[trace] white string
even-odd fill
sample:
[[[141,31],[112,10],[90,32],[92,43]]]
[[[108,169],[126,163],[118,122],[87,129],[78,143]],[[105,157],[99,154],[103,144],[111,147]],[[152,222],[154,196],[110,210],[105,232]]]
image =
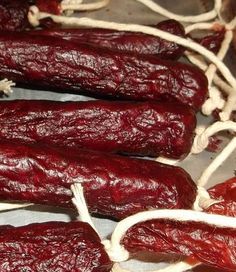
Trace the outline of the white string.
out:
[[[61,8],[63,11],[67,10],[82,11],[97,10],[107,6],[109,4],[110,0],[102,0],[92,3],[85,4],[81,4],[81,1],[75,1],[71,0],[71,1],[66,0],[68,1],[63,0],[61,3]]]
[[[59,16],[41,12],[40,11],[38,19],[35,8],[31,7],[32,15],[34,14],[38,20],[49,16],[50,17],[57,22],[62,22],[66,19],[65,24],[72,24],[76,23],[79,25],[83,26],[98,27],[110,29],[114,29],[124,31],[142,32],[148,34],[156,36],[160,36],[161,38],[166,39],[184,46],[186,46],[198,52],[202,52],[203,56],[204,54],[208,55],[207,58],[217,65],[222,72],[229,81],[235,81],[232,75],[226,66],[210,51],[206,49],[200,45],[192,41],[186,41],[186,39],[180,37],[160,30],[150,27],[140,25],[132,24],[128,24],[130,25],[109,22],[87,18],[86,17],[82,18],[78,18],[72,17],[68,18],[63,16]],[[36,21],[32,22],[35,23]]]
[[[219,110],[223,109],[225,105],[225,101],[222,95],[222,94],[218,88],[214,86],[209,89],[209,97],[205,102],[202,108],[202,113],[208,116],[212,114],[214,110],[219,109]]]
[[[232,112],[235,108],[236,104],[236,95],[235,91],[236,89],[234,86],[234,93],[229,94],[229,95],[226,102],[223,110],[219,114],[219,116],[222,121],[226,121],[229,120]]]
[[[124,269],[117,263],[116,262],[113,266],[111,271],[114,272],[132,272],[130,270]]]
[[[224,104],[222,112],[219,114],[221,121],[225,121],[229,120],[232,112],[236,107],[236,87],[231,84],[231,87],[224,83],[216,74],[217,67],[215,65],[211,64],[206,74],[208,78],[210,87],[210,97],[204,104],[202,108],[202,112],[207,115],[210,115],[214,109],[218,108],[218,104],[215,104],[218,98],[214,88],[211,90],[211,84],[212,80],[226,91],[228,95],[227,101]],[[221,46],[221,48],[218,54],[219,59],[223,59],[227,52],[233,38],[233,34],[232,30],[236,24],[236,17],[231,22],[225,25],[226,30],[225,38]],[[205,70],[205,62],[200,59],[202,58],[197,58],[190,53],[187,53],[188,58],[201,69]],[[210,29],[210,24],[206,25],[201,24],[202,29],[205,27]],[[194,30],[196,26],[194,27],[188,27],[188,31]],[[214,25],[211,26],[214,28]]]
[[[223,163],[230,155],[235,149],[236,147],[236,138],[234,138],[231,141],[225,148],[207,168],[202,174],[200,178],[197,183],[199,185],[198,188],[198,192],[196,200],[193,209],[199,211],[197,210],[202,210],[202,208],[206,209],[212,205],[221,202],[221,201],[214,200],[210,199],[210,197],[208,193],[205,189],[206,188],[200,187],[206,185],[210,177],[219,166],[223,164]],[[182,272],[195,267],[196,266],[200,265],[202,263],[198,263],[193,265],[189,265],[188,263],[184,262],[179,262],[179,263],[166,267],[165,270],[158,270],[154,272],[173,272],[173,271],[177,272]],[[204,194],[206,194],[207,192],[208,196]],[[177,269],[180,268],[180,270]]]
[[[234,30],[236,26],[236,17],[234,18],[233,19],[233,20],[227,24],[226,25],[226,29]]]
[[[62,0],[61,3],[61,4],[65,5],[63,4],[82,4],[83,0]]]
[[[203,58],[201,56],[191,52],[187,51],[186,50],[185,55],[189,60],[191,62],[197,66],[204,71],[206,70],[208,66],[207,65]],[[219,87],[219,88],[225,92],[225,94],[229,95],[230,93],[234,92],[234,89],[228,84],[224,81],[216,74],[215,74],[213,78],[213,81],[215,85]]]
[[[224,94],[228,94],[229,96],[229,94],[234,92],[234,89],[224,81],[217,75],[215,75],[213,79],[214,83],[222,90],[226,93]]]
[[[225,102],[226,102],[218,88],[212,85],[209,89],[209,96],[210,98],[205,101],[202,107],[202,112],[203,114],[208,116],[212,114],[215,109],[223,109],[225,106]],[[208,67],[206,63],[202,57],[198,55],[188,51],[186,51],[185,54],[189,60],[191,62],[197,66],[204,71],[205,71]],[[234,92],[234,90],[231,86],[226,83],[219,77],[215,74],[213,78],[213,83],[217,86],[228,95],[233,92]]]
[[[222,228],[236,228],[236,218],[220,215],[210,214],[203,212],[194,211],[188,210],[171,210],[165,209],[163,210],[157,210],[142,212],[138,213],[127,218],[119,222],[116,227],[111,237],[110,245],[105,244],[106,250],[111,260],[115,262],[122,262],[128,260],[129,256],[129,252],[120,244],[123,237],[128,230],[136,224],[150,220],[161,219],[173,220],[183,222],[202,222],[206,224],[213,225]]]
[[[217,68],[214,64],[210,64],[206,72],[206,75],[208,79],[209,89],[209,98],[207,99],[202,107],[202,112],[206,115],[210,115],[217,108],[219,108],[219,103],[221,106],[221,110],[225,105],[224,101],[222,104],[222,96],[219,96],[219,92],[216,88],[212,87],[212,82],[214,79],[216,74]],[[225,34],[225,37],[221,45],[221,47],[217,55],[217,57],[221,60],[223,60],[225,56],[229,49],[231,42],[233,38],[233,34],[232,30],[227,30]],[[220,30],[223,26],[218,23],[200,23],[198,24],[194,24],[186,27],[186,33],[189,33],[194,30],[199,29],[205,29],[203,30],[209,29]],[[206,63],[200,56],[199,61],[200,65],[196,65],[200,68],[203,68],[203,70],[207,69],[205,67]],[[230,90],[230,91],[229,95],[234,94],[235,90],[231,88],[226,90]],[[190,55],[191,57],[191,53],[187,53],[188,57]],[[224,120],[224,115],[225,114],[221,115]],[[226,116],[226,119],[228,119],[228,116]],[[200,64],[203,63],[203,66]]]
[[[195,137],[193,145],[191,151],[191,153],[196,154],[200,153],[208,146],[209,142],[209,138],[215,134],[221,131],[228,130],[236,131],[236,123],[232,121],[221,122],[219,121],[217,122],[216,122],[207,128],[205,129],[201,127],[199,127],[196,131],[197,135]]]
[[[210,115],[216,108],[225,109],[219,115],[222,121],[227,121],[230,117],[230,113],[235,109],[236,105],[236,100],[235,85],[231,85],[235,88],[228,88],[225,84],[221,84],[227,91],[229,96],[226,103],[222,104],[222,95],[220,98],[216,89],[211,87],[212,82],[213,80],[219,83],[222,83],[221,79],[215,77],[216,72],[217,68],[214,64],[211,64],[206,72],[206,76],[208,77],[209,85],[210,93],[209,91],[210,96],[207,100],[202,107],[202,112],[207,115]],[[236,24],[236,19],[234,19],[225,26],[227,31],[226,30],[225,38],[222,44],[219,52],[217,56],[222,61],[228,51],[233,38],[233,31],[232,31]],[[187,31],[189,32],[194,30],[198,27],[202,29],[208,29],[212,28],[213,29],[217,27],[219,28],[222,26],[218,23],[218,27],[216,23],[212,24],[206,24],[197,24],[187,27]],[[201,67],[201,61],[197,61],[200,65]],[[223,107],[218,107],[221,105]],[[203,60],[203,64],[205,64],[204,62]]]
[[[221,47],[217,55],[217,57],[221,60],[223,60],[225,56],[229,49],[231,42],[233,38],[233,32],[231,31],[226,31],[224,39],[221,45]],[[209,83],[209,87],[212,83],[212,81],[215,74],[217,70],[217,67],[215,65],[211,64],[210,65],[208,69],[207,68],[206,75],[207,76]]]
[[[235,97],[236,99],[235,90],[236,82],[232,75],[228,69],[223,63],[223,62],[216,57],[213,53],[207,50],[194,42],[188,41],[167,33],[161,33],[161,31],[154,30],[151,28],[146,27],[137,25],[129,25],[117,24],[103,21],[91,20],[88,18],[79,18],[81,19],[73,18],[68,18],[65,23],[68,24],[78,24],[84,26],[99,27],[119,30],[141,32],[152,35],[156,36],[160,36],[160,37],[177,43],[190,48],[202,54],[217,66],[217,67],[221,72],[229,83],[233,88],[229,90],[227,85],[227,91],[229,91],[229,98],[221,114],[221,118],[224,120],[228,119],[231,113],[233,108],[235,107],[234,102]],[[127,254],[128,253],[121,249],[115,253],[113,252],[116,256],[112,256],[118,259],[117,254],[122,253],[127,259]],[[59,20],[56,22],[63,22],[64,18],[60,16],[53,16],[53,20]],[[215,77],[212,71],[210,74],[212,78],[210,81]],[[201,135],[201,140],[204,139],[204,135],[205,134]],[[206,141],[208,146],[208,138],[205,138],[205,143]],[[210,68],[215,71],[215,68]],[[231,91],[234,90],[234,93]]]
[[[113,266],[111,271],[114,272],[133,272],[130,270],[128,270],[121,267],[119,263],[115,263]],[[149,272],[156,272],[154,271],[146,271]],[[174,271],[169,271],[172,272]],[[159,270],[157,271],[159,272]],[[161,269],[160,271],[162,271]]]
[[[194,30],[205,29],[203,30],[215,29],[213,30],[218,31],[223,28],[224,28],[223,26],[217,23],[197,23],[199,24],[194,24],[186,27],[185,29],[186,35]],[[230,31],[226,31],[224,39],[221,45],[221,47],[217,55],[217,57],[221,60],[224,58],[229,48],[229,46],[232,40],[233,35],[231,29]],[[213,76],[210,76],[209,71],[207,71],[206,74],[208,78],[209,84],[210,85],[211,85]],[[210,65],[216,68],[213,69],[216,69],[210,72],[214,75],[216,70],[217,69],[215,65]],[[205,64],[207,63],[203,60],[205,59],[199,58],[202,59],[203,64]]]
[[[231,31],[226,31],[224,41],[223,41],[220,49],[217,55],[220,60],[223,60],[225,56],[229,49],[231,42],[233,38],[233,32]],[[203,105],[202,108],[202,112],[205,113],[211,112],[208,109],[210,103],[210,107],[213,108],[214,108],[215,96],[217,97],[216,89],[214,88],[213,88],[210,93],[210,96]],[[217,68],[215,65],[211,64],[210,65],[205,73],[208,79],[209,87],[210,88],[211,88],[212,82],[217,70]]]
[[[198,184],[197,182],[198,186],[198,189],[196,199],[193,206],[193,210],[196,211],[201,211],[205,210],[211,206],[217,203],[220,203],[221,201],[213,199],[212,200],[209,194],[205,188],[204,188],[202,184]]]
[[[159,37],[178,44],[189,48],[201,54],[214,64],[219,70],[228,82],[234,89],[234,93],[231,93],[225,107],[220,114],[221,118],[225,121],[229,119],[234,107],[236,103],[236,80],[233,76],[228,67],[214,54],[199,44],[195,42],[166,32],[155,28],[141,25],[133,24],[125,24],[109,22],[100,20],[96,20],[84,17],[82,18],[59,16],[41,12],[34,6],[30,8],[29,16],[29,20],[32,25],[37,26],[39,20],[43,18],[48,17],[52,18],[56,23],[60,23],[68,25],[76,25],[83,26],[98,27],[108,29],[112,29],[122,31],[142,32],[143,33]]]
[[[84,197],[83,188],[81,184],[80,183],[76,183],[71,186],[71,190],[74,196],[72,199],[73,204],[74,204],[77,209],[80,216],[80,220],[83,222],[85,222],[91,225],[94,230],[98,233],[90,215],[88,210],[86,202]]]
[[[25,208],[28,207],[36,205],[32,203],[11,203],[3,202],[1,203],[0,204],[0,211],[8,211],[12,210]]]
[[[2,92],[7,95],[8,95],[13,92],[12,87],[16,86],[15,85],[15,83],[14,82],[9,80],[5,78],[6,79],[0,80],[0,92]]]
[[[153,11],[158,13],[168,18],[174,19],[178,21],[185,22],[193,23],[198,22],[208,21],[212,20],[217,17],[219,9],[220,9],[222,5],[222,1],[221,0],[217,0],[213,1],[215,2],[213,10],[209,11],[209,12],[194,16],[187,16],[177,15],[165,9],[156,3],[151,0],[135,0],[138,2],[142,3]]]
[[[185,27],[185,33],[188,34],[193,31],[196,30],[212,30],[219,31],[223,29],[224,27],[224,26],[217,22],[212,22],[214,23],[198,23],[190,25]]]
[[[157,162],[169,165],[175,165],[181,160],[170,159],[163,157],[158,157],[156,160]]]

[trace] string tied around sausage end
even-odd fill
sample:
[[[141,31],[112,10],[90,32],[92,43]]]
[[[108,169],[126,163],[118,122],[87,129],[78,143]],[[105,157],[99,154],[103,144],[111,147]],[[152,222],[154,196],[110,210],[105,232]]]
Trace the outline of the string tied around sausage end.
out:
[[[163,210],[156,210],[141,212],[134,215],[128,217],[119,222],[116,227],[111,237],[110,241],[105,240],[103,243],[107,252],[111,259],[113,261],[118,263],[123,261],[127,261],[129,257],[129,254],[123,246],[121,242],[123,238],[127,231],[135,225],[149,220],[160,220],[158,219],[172,220],[182,222],[201,222],[210,225],[216,226],[222,228],[236,228],[236,218],[221,215],[211,214],[203,212],[182,209],[178,210],[171,210],[165,209]],[[191,268],[193,266],[184,262],[179,263],[172,266],[180,269],[176,271],[183,271],[187,268]],[[125,272],[129,271],[120,268],[119,264],[114,266],[113,272]],[[167,272],[170,267],[166,269],[155,271],[162,272]],[[194,266],[198,266],[197,262]]]
[[[233,131],[235,132],[236,130],[236,122],[230,121],[221,122],[223,121],[217,121],[219,122],[216,122],[207,128],[200,126],[195,130],[196,134],[192,148],[191,153],[193,154],[197,154],[201,152],[208,146],[210,137],[219,132],[226,130]]]
[[[36,27],[40,25],[40,12],[37,6],[30,6],[28,14],[28,20],[30,24],[34,27]]]
[[[196,199],[193,206],[193,210],[198,211],[202,211],[207,209],[211,206],[215,204],[222,202],[219,200],[212,199],[207,191],[204,187],[198,186],[197,194]]]
[[[120,245],[117,247],[113,247],[110,240],[103,240],[102,243],[104,246],[107,253],[112,261],[118,263],[126,261],[129,259],[129,252],[121,245]]]
[[[209,90],[209,97],[205,102],[202,107],[202,112],[203,114],[208,116],[212,114],[214,110],[218,109],[222,110],[223,109],[225,105],[225,101],[223,98],[222,94],[219,89],[219,88],[215,86],[211,86]]]
[[[0,91],[7,95],[8,95],[13,92],[12,87],[16,86],[14,85],[16,84],[12,81],[5,78],[6,79],[0,80]]]
[[[72,199],[73,204],[74,204],[77,209],[80,216],[80,220],[83,222],[85,222],[91,225],[92,228],[98,233],[90,215],[88,209],[84,195],[83,188],[81,184],[80,183],[76,183],[71,186],[71,190],[74,196]]]
[[[13,210],[21,209],[30,207],[35,205],[36,204],[30,203],[17,203],[11,202],[13,203],[7,202],[1,202],[0,205],[0,211],[3,212]]]

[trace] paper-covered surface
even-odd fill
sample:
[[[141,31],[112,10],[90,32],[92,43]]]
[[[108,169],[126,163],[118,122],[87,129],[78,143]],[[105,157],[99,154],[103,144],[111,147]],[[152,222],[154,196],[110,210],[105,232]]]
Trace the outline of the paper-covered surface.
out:
[[[93,18],[126,23],[155,24],[164,18],[153,12],[146,7],[134,0],[112,0],[108,7],[98,11],[78,14],[77,16],[86,16]],[[11,224],[16,226],[23,225],[35,222],[55,221],[69,221],[75,218],[76,214],[68,214],[68,211],[58,210],[46,207],[35,206],[21,210],[0,213],[0,225],[7,224]],[[50,99],[62,101],[78,101],[92,99],[87,97],[73,94],[64,94],[35,90],[30,90],[14,88],[14,92],[10,97],[5,99]],[[206,11],[202,1],[192,0],[159,0],[158,3],[172,11],[181,14],[196,14]],[[193,179],[196,180],[200,177],[201,173],[217,154],[214,153],[204,152],[199,155],[194,155],[189,157],[183,162],[179,164],[192,175]],[[235,153],[214,173],[207,186],[209,187],[216,183],[221,182],[233,176],[236,164],[236,153]],[[136,272],[141,271],[158,269],[167,265],[164,263],[153,263],[153,257],[151,261],[146,262],[142,261],[130,261],[122,266]],[[116,224],[110,220],[94,219],[95,225],[103,238],[109,237]],[[200,267],[193,270],[197,272],[212,272],[217,270],[211,269],[207,270],[205,267]],[[199,124],[208,124],[211,120],[199,115]],[[211,1],[207,0],[208,6],[212,6]],[[224,136],[226,141],[227,136]]]

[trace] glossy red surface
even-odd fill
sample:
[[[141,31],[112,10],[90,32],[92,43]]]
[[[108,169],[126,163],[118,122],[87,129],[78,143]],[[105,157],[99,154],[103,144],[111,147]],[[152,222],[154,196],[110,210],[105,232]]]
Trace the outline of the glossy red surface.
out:
[[[66,147],[73,149],[85,148],[105,152],[120,153],[156,156],[160,155],[173,158],[184,158],[189,152],[192,145],[196,123],[196,118],[193,110],[180,104],[168,103],[142,102],[137,103],[133,102],[113,102],[97,100],[98,101],[76,102],[64,102],[33,100],[18,100],[14,101],[0,101],[0,139],[17,140],[29,143],[38,143]]]
[[[153,251],[159,253],[174,254],[191,257],[205,264],[225,270],[230,271],[236,271],[236,232],[234,229],[220,228],[214,226],[210,226],[203,223],[195,223],[193,222],[187,223],[159,220],[150,220],[136,225],[128,231],[123,241],[127,249],[134,253],[140,251]],[[232,178],[209,189],[208,191],[212,199],[221,200],[221,202],[213,205],[206,210],[206,212],[231,216],[236,216],[236,178]]]
[[[201,38],[199,38],[193,39],[209,50],[216,54],[217,54],[220,49],[222,43],[224,39],[225,34],[225,30],[220,30],[222,31],[218,31]]]
[[[196,197],[196,186],[189,175],[182,169],[178,167],[170,166],[147,160],[135,159],[124,157],[89,151],[70,151],[58,149],[53,149],[43,146],[32,146],[11,142],[1,142],[0,147],[0,200],[12,200],[57,206],[68,207],[72,207],[71,199],[72,195],[70,188],[73,183],[77,182],[81,182],[84,189],[85,196],[90,212],[118,219],[124,218],[130,215],[140,211],[157,208],[191,208]]]
[[[17,272],[21,271],[34,272],[38,271],[49,272],[53,271],[68,272],[106,272],[111,271],[112,264],[98,236],[92,228],[88,224],[81,222],[72,222],[68,223],[60,222],[47,222],[49,223],[33,224],[21,227],[1,226],[0,229],[0,268],[1,272]]]
[[[55,37],[61,38],[75,43],[85,43],[100,47],[121,51],[129,52],[138,54],[151,55],[164,59],[169,59],[176,60],[180,58],[183,54],[184,48],[178,45],[156,37],[139,33],[126,32],[94,28],[93,29],[83,28],[64,29],[58,28],[59,29],[37,30],[28,32],[29,34],[34,35],[50,36]],[[181,24],[174,20],[168,20],[161,22],[156,25],[157,28],[170,33],[183,37],[185,36],[185,30]]]
[[[54,14],[59,15],[61,14],[60,2],[62,1],[58,0],[46,0],[48,1],[42,0],[35,0],[35,4],[41,12],[45,12]]]
[[[219,200],[222,202],[213,205],[206,210],[210,213],[214,213],[236,217],[236,178],[234,177],[222,183],[215,185],[212,189],[211,187],[208,191],[210,195],[213,199]]]
[[[35,36],[24,33],[0,33],[0,59],[1,63],[0,72],[0,76],[29,86],[32,84],[46,88],[50,87],[62,91],[74,91],[80,93],[83,89],[93,95],[108,96],[125,99],[144,100],[177,100],[182,103],[190,106],[197,110],[201,107],[207,96],[208,86],[206,77],[202,71],[195,67],[187,64],[158,59],[152,56],[144,56],[110,50],[100,48],[82,44],[78,45],[59,38]]]
[[[29,5],[27,0],[1,0],[0,3],[0,30],[15,31],[19,31],[24,30],[29,27],[28,19],[27,18],[27,14],[29,9]]]
[[[185,257],[190,256],[195,258],[201,262],[208,265],[220,268],[223,270],[236,271],[236,229],[219,228],[202,223],[197,223],[193,222],[183,223],[171,221],[152,220],[142,223],[136,225],[129,230],[123,240],[124,246],[131,252],[147,251],[185,256]]]

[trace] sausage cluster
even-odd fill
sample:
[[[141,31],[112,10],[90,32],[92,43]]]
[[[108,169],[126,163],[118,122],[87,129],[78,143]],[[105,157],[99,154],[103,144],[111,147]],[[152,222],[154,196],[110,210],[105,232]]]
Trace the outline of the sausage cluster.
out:
[[[71,185],[79,182],[83,187],[85,199],[90,213],[115,220],[121,220],[138,212],[157,209],[192,209],[197,197],[197,187],[188,173],[180,167],[166,165],[143,158],[131,158],[127,156],[161,156],[173,159],[182,159],[189,155],[195,134],[196,122],[196,115],[208,96],[208,81],[203,71],[191,65],[178,61],[183,55],[185,48],[172,42],[145,34],[101,29],[65,29],[47,19],[40,22],[41,29],[35,29],[28,23],[28,13],[31,5],[36,5],[40,11],[61,15],[61,1],[24,1],[16,0],[8,1],[2,0],[0,4],[0,77],[15,81],[18,86],[29,88],[39,87],[45,90],[83,94],[102,99],[83,102],[63,102],[35,100],[0,101],[0,199],[6,201],[27,202],[73,209]],[[99,237],[89,224],[81,222],[50,222],[19,227],[5,226],[0,227],[0,272],[11,271],[110,272],[113,265]],[[132,255],[144,251],[182,257],[190,257],[209,265],[223,269],[236,271],[236,233],[234,229],[218,228],[201,223],[180,223],[167,220],[151,220],[134,225],[122,238],[122,244]],[[222,200],[208,208],[205,212],[226,215],[235,216],[235,178],[207,190],[212,199]],[[194,40],[213,52],[217,53],[224,38],[225,29],[218,33]],[[183,26],[174,20],[166,20],[153,27],[184,38],[185,34]]]

